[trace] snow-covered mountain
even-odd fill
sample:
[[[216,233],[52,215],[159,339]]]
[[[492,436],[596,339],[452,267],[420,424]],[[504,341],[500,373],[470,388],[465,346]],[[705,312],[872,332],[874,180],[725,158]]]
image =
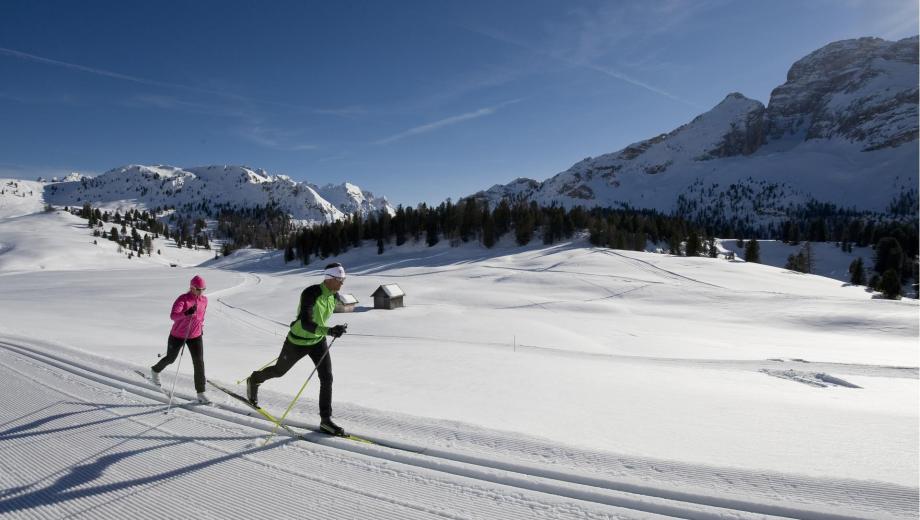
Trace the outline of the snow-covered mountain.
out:
[[[883,211],[901,192],[915,195],[918,181],[918,37],[892,42],[870,37],[831,43],[796,62],[789,71],[786,83],[773,90],[768,106],[733,92],[714,108],[673,131],[630,145],[616,152],[582,160],[565,171],[541,182],[523,178],[473,194],[494,204],[504,197],[521,197],[547,204],[617,207],[625,205],[695,216],[779,215],[790,208],[813,199],[868,211]]]
[[[364,214],[378,210],[394,212],[385,197],[377,197],[349,183],[318,188],[312,184],[295,181],[285,175],[270,175],[264,170],[238,166],[211,166],[184,168],[162,165],[155,166],[129,165],[113,169],[95,178],[70,176],[63,182],[47,184],[44,195],[46,202],[58,205],[81,205],[87,201],[95,206],[152,208],[161,207],[189,208],[198,212],[202,203],[211,208],[222,206],[242,209],[275,204],[294,219],[305,223],[328,222],[339,220],[356,211]]]

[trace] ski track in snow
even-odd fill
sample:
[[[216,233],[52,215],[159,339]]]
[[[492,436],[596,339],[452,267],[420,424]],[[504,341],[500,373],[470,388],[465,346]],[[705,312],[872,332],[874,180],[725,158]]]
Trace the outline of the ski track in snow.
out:
[[[146,381],[113,365],[90,364],[71,357],[77,353],[53,351],[28,342],[4,340],[0,341],[0,386],[8,397],[0,415],[0,517],[31,518],[177,518],[248,518],[264,516],[271,506],[271,517],[292,518],[307,515],[340,518],[649,518],[672,517],[702,519],[785,517],[824,520],[859,518],[917,518],[917,489],[865,481],[815,478],[624,457],[546,443],[501,432],[465,431],[450,423],[426,421],[411,426],[383,414],[348,418],[363,429],[389,433],[387,438],[358,434],[405,448],[392,450],[307,432],[307,442],[284,436],[263,447],[261,440],[272,426],[242,406],[203,406],[186,402],[194,396],[177,393],[178,404],[168,416],[163,413],[166,396]]]

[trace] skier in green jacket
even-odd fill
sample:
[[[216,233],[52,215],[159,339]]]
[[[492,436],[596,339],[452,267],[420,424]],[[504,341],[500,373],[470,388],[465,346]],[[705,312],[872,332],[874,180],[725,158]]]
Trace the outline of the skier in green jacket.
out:
[[[326,265],[324,279],[321,283],[307,287],[301,294],[296,319],[292,322],[277,361],[274,365],[254,372],[247,378],[247,396],[252,405],[257,406],[258,388],[264,381],[282,376],[303,357],[309,355],[316,367],[320,382],[319,407],[321,419],[320,427],[322,431],[334,435],[344,435],[344,429],[332,422],[332,389],[333,375],[326,336],[341,337],[346,331],[346,325],[326,326],[327,321],[333,313],[335,306],[335,295],[343,286],[345,279],[345,271],[340,263]]]

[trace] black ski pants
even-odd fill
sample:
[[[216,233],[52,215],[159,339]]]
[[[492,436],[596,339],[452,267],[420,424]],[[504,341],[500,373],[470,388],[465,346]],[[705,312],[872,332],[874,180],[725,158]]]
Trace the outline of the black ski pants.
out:
[[[158,373],[162,372],[167,366],[174,362],[179,354],[183,344],[186,344],[192,359],[194,371],[194,383],[196,392],[201,393],[205,391],[205,386],[206,380],[203,356],[203,336],[199,336],[195,338],[184,339],[170,335],[168,339],[167,352],[165,356],[157,363],[151,369]]]
[[[332,416],[332,387],[333,379],[331,359],[328,353],[328,346],[325,338],[320,342],[311,346],[297,346],[285,340],[277,361],[274,365],[252,373],[250,377],[252,383],[258,385],[267,380],[282,376],[301,359],[308,354],[317,368],[317,374],[320,380],[319,409],[321,418],[328,418]]]

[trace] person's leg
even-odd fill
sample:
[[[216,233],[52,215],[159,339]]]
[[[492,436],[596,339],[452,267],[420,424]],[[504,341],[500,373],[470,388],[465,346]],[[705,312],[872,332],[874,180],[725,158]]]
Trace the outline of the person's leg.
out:
[[[282,376],[307,353],[310,347],[300,347],[285,341],[278,358],[275,364],[261,370],[255,371],[250,375],[249,379],[251,383],[257,386],[266,380]]]
[[[314,363],[317,368],[317,374],[320,381],[319,404],[320,418],[327,419],[332,416],[332,390],[333,376],[331,362],[328,345],[324,338],[320,343],[309,348],[309,354]]]
[[[168,339],[167,353],[162,359],[153,366],[151,367],[154,372],[159,373],[167,366],[174,362],[176,359],[184,342],[183,338],[178,338],[170,335]]]
[[[194,383],[197,394],[205,392],[205,386],[206,380],[203,356],[203,335],[198,337],[189,339],[186,344],[192,359],[194,370]]]

